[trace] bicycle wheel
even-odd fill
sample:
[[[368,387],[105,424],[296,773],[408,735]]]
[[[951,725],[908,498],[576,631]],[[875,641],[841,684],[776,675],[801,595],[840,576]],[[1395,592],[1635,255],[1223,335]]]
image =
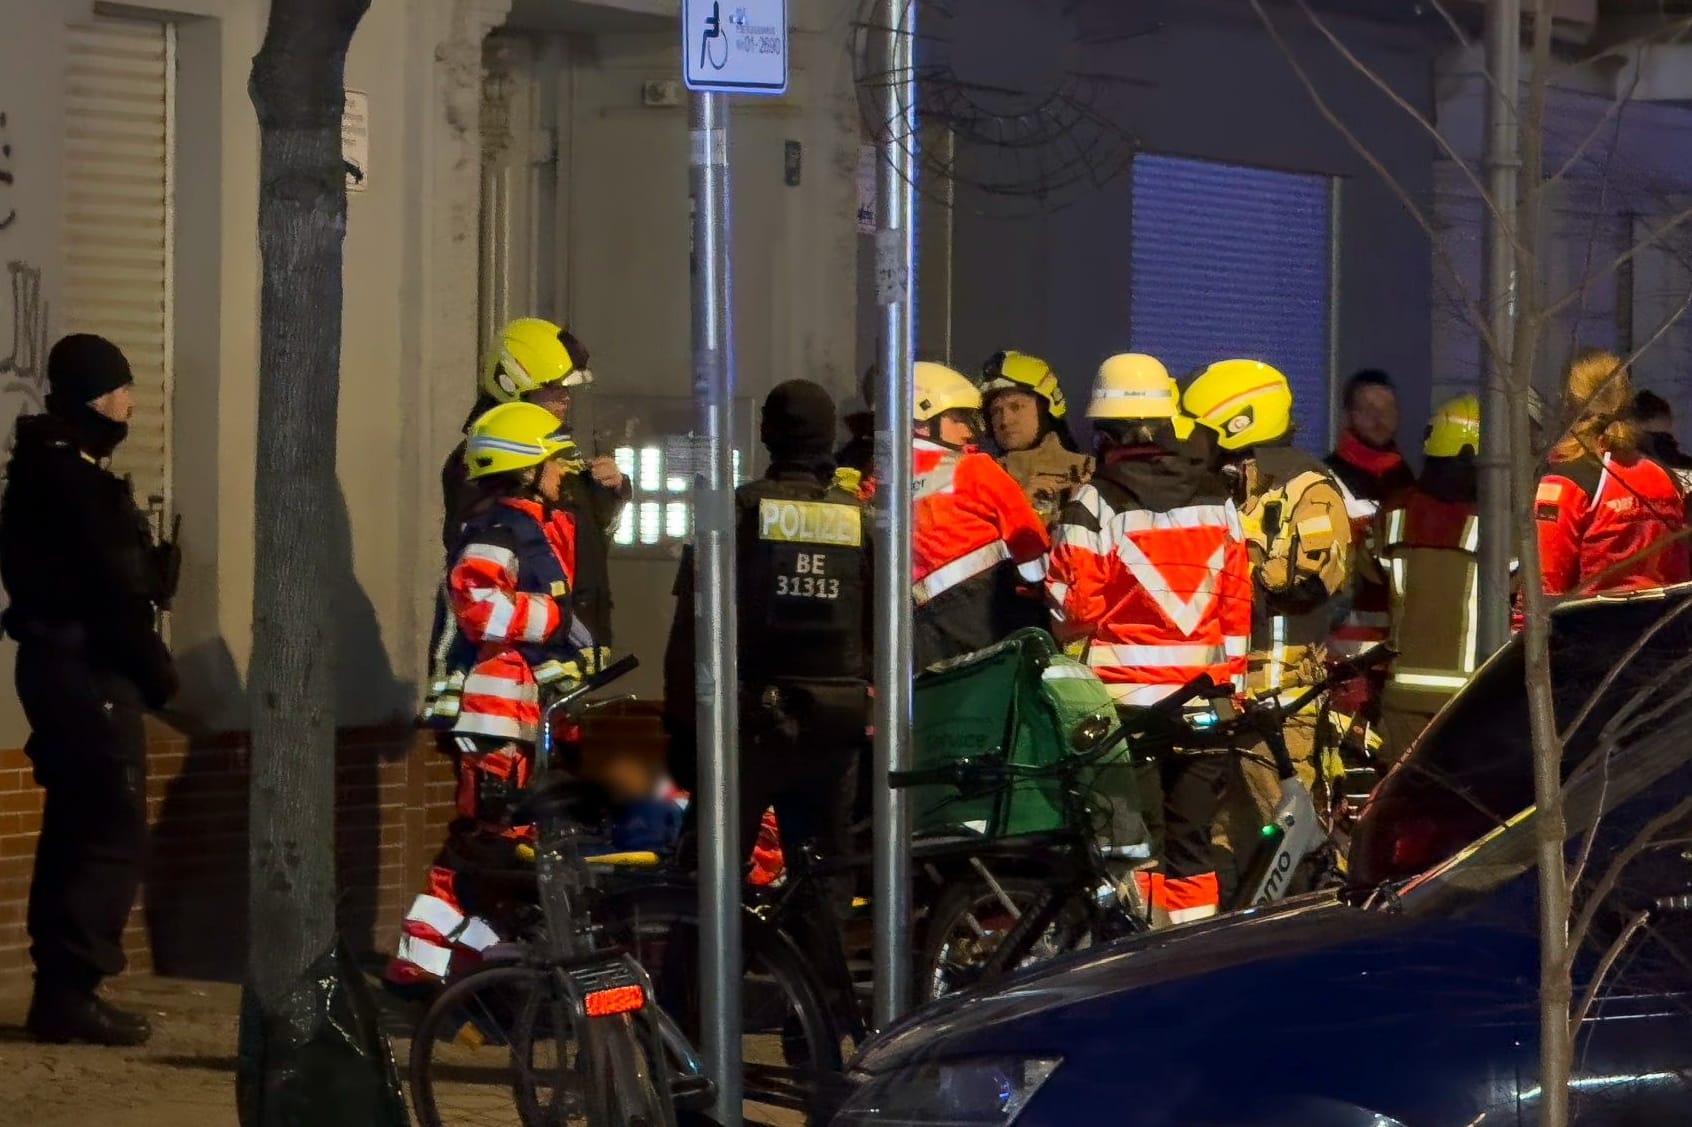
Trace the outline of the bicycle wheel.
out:
[[[1031,907],[1047,887],[1034,878],[1008,877],[996,880],[1003,897],[986,882],[977,878],[949,884],[934,908],[925,931],[917,987],[923,1002],[978,984],[987,961],[1023,913]],[[1088,947],[1093,940],[1090,917],[1084,905],[1072,900],[1061,907],[1055,921],[1036,939],[1027,954],[1016,963],[1018,967],[1031,965],[1067,951]]]
[[[743,1119],[747,1124],[791,1122],[795,1111],[816,1118],[829,1104],[844,1070],[840,1035],[813,972],[798,951],[776,931],[749,913],[743,915],[742,943],[745,968],[741,993]],[[695,1046],[700,1045],[701,1013],[697,893],[665,887],[628,892],[606,903],[604,925],[609,936],[627,948],[651,975],[657,1000]]]
[[[414,1032],[410,1052],[410,1076],[414,1109],[421,1127],[588,1127],[596,1093],[592,1060],[577,1035],[574,1015],[555,974],[537,967],[495,964],[474,971],[445,989],[429,1007]]]
[[[595,1127],[671,1127],[675,1122],[674,1111],[661,1094],[636,1024],[629,1014],[592,1021],[586,1032],[598,1084],[598,1096],[604,1107],[604,1117],[596,1119]]]

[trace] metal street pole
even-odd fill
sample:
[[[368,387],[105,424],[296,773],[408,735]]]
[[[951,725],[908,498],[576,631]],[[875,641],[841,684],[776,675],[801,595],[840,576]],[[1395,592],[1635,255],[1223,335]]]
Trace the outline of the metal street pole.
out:
[[[726,95],[698,92],[690,96],[690,185],[693,202],[692,326],[697,430],[694,511],[696,681],[700,766],[699,794],[701,962],[704,1062],[717,1087],[716,1121],[726,1127],[739,1127],[742,1115],[740,902],[742,866],[739,854],[736,617],[734,573],[735,531],[733,504],[733,407],[735,388],[730,255],[732,232]]]
[[[915,338],[917,93],[914,64],[917,0],[882,0],[879,26],[885,29],[884,72],[887,78],[879,185],[881,223],[877,236],[878,301],[882,308],[881,396],[877,411],[875,467],[879,478],[877,487],[875,715],[874,1019],[884,1029],[908,1007],[910,996],[910,824],[905,796],[887,785],[889,772],[907,764],[911,736],[913,672],[911,570],[912,365]]]
[[[1515,246],[1518,229],[1518,177],[1521,165],[1519,103],[1521,0],[1493,0],[1488,5],[1485,32],[1485,66],[1488,77],[1486,171],[1492,207],[1489,217],[1486,269],[1489,328],[1497,349],[1487,352],[1479,472],[1479,568],[1478,643],[1482,654],[1491,654],[1510,639],[1510,566],[1514,516],[1511,494],[1509,424],[1511,369],[1518,312],[1519,284]],[[1515,381],[1525,391],[1526,381]]]

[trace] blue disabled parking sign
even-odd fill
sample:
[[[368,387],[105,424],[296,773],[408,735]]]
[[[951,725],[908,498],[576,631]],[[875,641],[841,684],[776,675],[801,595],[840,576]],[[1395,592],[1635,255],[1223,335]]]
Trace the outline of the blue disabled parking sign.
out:
[[[787,0],[683,0],[683,46],[685,86],[696,92],[775,96],[787,92],[789,78]]]

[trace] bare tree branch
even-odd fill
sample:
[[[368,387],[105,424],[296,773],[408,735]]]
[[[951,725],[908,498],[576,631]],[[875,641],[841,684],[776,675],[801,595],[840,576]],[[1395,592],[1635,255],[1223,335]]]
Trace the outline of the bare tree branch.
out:
[[[1332,109],[1267,12],[1261,0],[1250,0],[1251,6],[1312,101],[1319,114],[1339,133],[1349,146],[1382,180],[1428,237],[1436,255],[1456,285],[1471,320],[1487,346],[1496,354],[1498,346],[1477,301],[1467,294],[1460,273],[1444,248],[1432,223],[1403,186]]]
[[[1605,126],[1613,120],[1619,133],[1621,109],[1630,102],[1638,84],[1639,74],[1635,72],[1632,82],[1624,96],[1613,100],[1599,120],[1569,155],[1559,169],[1545,180],[1548,186],[1556,185],[1579,163]],[[1607,162],[1613,154],[1615,145],[1613,136],[1610,152],[1606,157]]]
[[[1650,920],[1651,912],[1647,909],[1636,913],[1604,953],[1591,980],[1571,1013],[1569,1024],[1569,1036],[1572,1041],[1576,1037],[1612,968],[1619,957],[1629,946],[1637,934]]]
[[[1687,796],[1670,809],[1652,820],[1617,854],[1593,888],[1584,898],[1579,914],[1569,931],[1569,945],[1571,950],[1578,949],[1583,943],[1599,910],[1616,888],[1625,869],[1645,851],[1665,829],[1692,816],[1692,796]]]
[[[1346,62],[1421,128],[1461,171],[1496,221],[1503,224],[1497,201],[1493,200],[1478,176],[1439,129],[1371,67],[1357,56],[1310,6],[1307,0],[1297,0],[1298,6],[1312,24]],[[1510,228],[1509,233],[1514,241],[1515,231]]]
[[[1663,236],[1682,226],[1692,219],[1692,206],[1679,212],[1661,227],[1651,232],[1648,238],[1637,241],[1611,261],[1607,267],[1589,274],[1570,292],[1540,311],[1539,318],[1543,321],[1547,321],[1574,303],[1592,283],[1614,273]]]

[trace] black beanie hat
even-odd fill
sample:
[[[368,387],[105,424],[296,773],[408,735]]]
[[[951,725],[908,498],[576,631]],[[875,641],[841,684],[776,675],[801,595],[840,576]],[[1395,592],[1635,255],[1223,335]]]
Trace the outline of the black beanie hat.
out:
[[[836,433],[836,410],[832,397],[820,386],[808,380],[791,380],[778,385],[767,397],[762,412],[761,439],[772,455],[778,458],[801,459],[829,454],[833,449]]]
[[[50,351],[47,368],[48,391],[47,407],[56,414],[75,411],[108,393],[133,382],[130,365],[120,349],[108,339],[92,334],[73,334],[60,339]]]

